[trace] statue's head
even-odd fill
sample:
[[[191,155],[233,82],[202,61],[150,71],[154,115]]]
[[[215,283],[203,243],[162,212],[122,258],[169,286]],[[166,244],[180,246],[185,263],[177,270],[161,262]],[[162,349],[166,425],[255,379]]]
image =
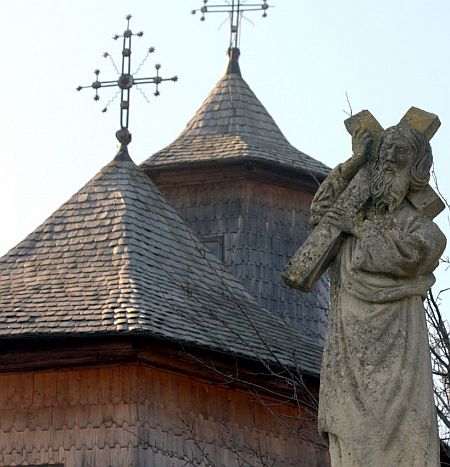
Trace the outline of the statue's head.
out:
[[[395,126],[388,128],[380,139],[376,153],[377,158],[374,164],[371,181],[371,194],[378,210],[387,209],[391,212],[395,211],[403,200],[409,190],[418,191],[426,186],[430,177],[430,170],[432,163],[432,154],[429,142],[424,136],[407,125],[400,124]]]

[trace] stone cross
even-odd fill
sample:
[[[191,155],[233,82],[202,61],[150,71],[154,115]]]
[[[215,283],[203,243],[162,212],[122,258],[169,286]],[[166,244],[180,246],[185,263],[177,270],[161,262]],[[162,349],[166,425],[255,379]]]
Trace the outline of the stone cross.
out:
[[[335,226],[329,224],[324,217],[287,264],[282,273],[282,278],[287,284],[304,292],[309,292],[317,281],[329,266],[336,254],[342,232]],[[371,160],[360,168],[338,200],[336,206],[350,213],[357,213],[370,197],[369,184]],[[417,192],[409,192],[407,198],[419,212],[433,220],[444,208],[444,204],[431,186],[427,185],[424,189]],[[423,134],[429,141],[440,126],[439,118],[435,115],[424,111],[415,107],[411,107],[400,121]],[[344,121],[345,125],[349,133],[353,135],[357,128],[361,128],[372,137],[372,147],[376,147],[379,140],[384,130],[368,110],[364,110]]]

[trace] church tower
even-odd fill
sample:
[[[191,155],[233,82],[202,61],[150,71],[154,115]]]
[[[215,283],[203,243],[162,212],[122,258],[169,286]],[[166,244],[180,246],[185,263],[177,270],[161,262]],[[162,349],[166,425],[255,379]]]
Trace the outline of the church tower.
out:
[[[257,300],[263,306],[318,342],[323,342],[329,291],[326,283],[321,283],[309,294],[304,294],[286,286],[281,282],[280,271],[309,233],[309,206],[319,184],[329,172],[328,167],[292,146],[243,78],[239,66],[239,48],[232,46],[229,50],[229,58],[225,73],[181,134],[175,141],[143,162],[142,167],[190,226]]]

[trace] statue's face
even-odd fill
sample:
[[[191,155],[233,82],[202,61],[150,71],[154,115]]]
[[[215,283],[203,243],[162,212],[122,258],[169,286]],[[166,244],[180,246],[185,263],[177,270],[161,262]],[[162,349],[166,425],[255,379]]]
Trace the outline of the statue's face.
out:
[[[409,170],[413,162],[415,155],[414,149],[411,145],[402,135],[397,132],[393,132],[387,135],[380,149],[380,162],[383,166],[385,172],[395,173],[404,172],[405,170]]]
[[[371,181],[371,193],[378,209],[387,208],[389,212],[393,212],[397,209],[408,192],[410,183],[410,170],[415,157],[415,149],[409,141],[401,129],[392,128],[386,134],[380,150],[378,162],[375,166]]]

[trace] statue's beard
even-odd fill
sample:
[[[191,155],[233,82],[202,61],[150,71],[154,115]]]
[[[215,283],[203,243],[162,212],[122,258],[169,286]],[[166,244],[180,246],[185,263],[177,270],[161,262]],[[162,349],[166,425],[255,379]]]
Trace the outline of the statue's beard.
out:
[[[408,192],[410,183],[408,170],[402,170],[398,172],[394,172],[386,171],[387,166],[386,162],[381,162],[374,168],[371,179],[370,187],[372,199],[373,199],[377,212],[382,212],[387,209],[391,214],[393,212],[398,208]]]

